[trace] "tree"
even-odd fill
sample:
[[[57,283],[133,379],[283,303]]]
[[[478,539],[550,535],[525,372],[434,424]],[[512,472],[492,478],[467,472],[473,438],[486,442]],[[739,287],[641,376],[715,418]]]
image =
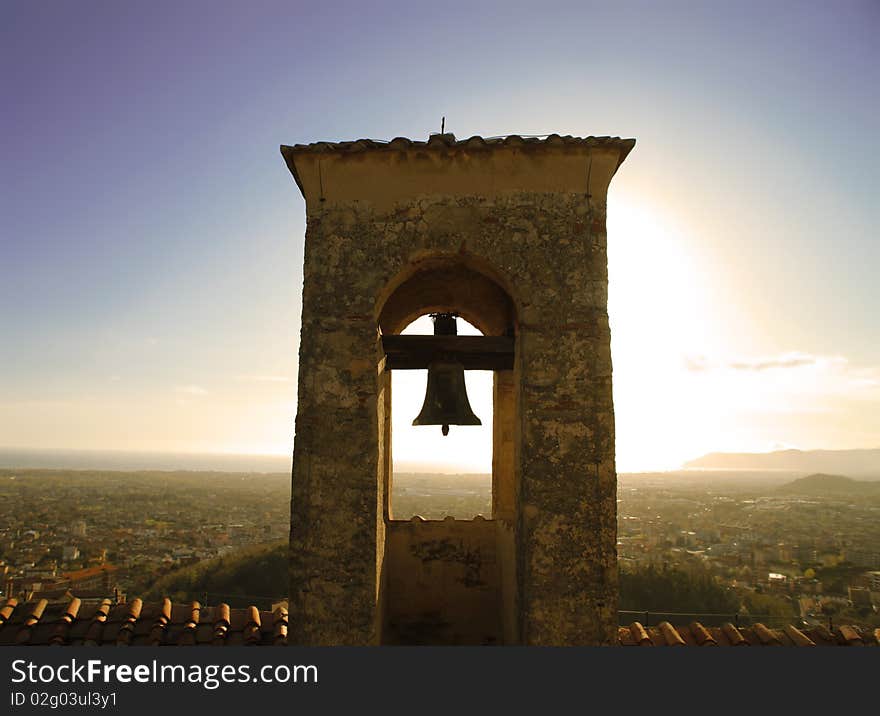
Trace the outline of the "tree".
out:
[[[660,568],[651,566],[631,571],[622,571],[620,577],[620,609],[627,611],[678,612],[691,613],[733,613],[738,610],[739,600],[733,590],[723,587],[705,570],[686,571],[665,566]]]

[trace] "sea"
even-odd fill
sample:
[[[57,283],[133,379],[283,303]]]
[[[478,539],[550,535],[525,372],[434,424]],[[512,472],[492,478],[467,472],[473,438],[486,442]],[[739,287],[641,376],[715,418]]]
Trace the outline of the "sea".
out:
[[[292,460],[290,455],[216,454],[139,452],[128,451],[0,448],[0,468],[34,468],[53,469],[130,471],[137,470],[164,470],[281,473],[290,473]]]

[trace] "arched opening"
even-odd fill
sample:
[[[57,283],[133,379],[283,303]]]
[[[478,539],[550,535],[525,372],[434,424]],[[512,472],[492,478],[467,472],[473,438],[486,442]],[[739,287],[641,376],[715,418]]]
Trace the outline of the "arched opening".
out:
[[[518,598],[516,546],[518,493],[517,446],[518,439],[516,357],[517,323],[514,300],[488,268],[464,255],[423,257],[392,279],[377,302],[377,318],[383,350],[378,407],[380,437],[379,468],[385,504],[382,603],[382,643],[484,644],[517,643],[519,627],[515,617]],[[425,399],[427,370],[435,350],[462,363],[470,406],[483,423],[480,427],[450,425],[450,433],[444,437],[439,425],[412,427]],[[456,314],[458,331],[453,340],[436,333],[429,314]]]
[[[431,256],[415,261],[390,281],[377,302],[377,318],[381,332],[386,335],[397,334],[419,317],[429,313],[454,312],[488,336],[514,335],[517,323],[515,305],[510,291],[491,275],[492,271],[475,258],[462,254],[453,256]]]
[[[386,521],[413,517],[408,506],[398,514],[393,508],[395,462],[399,472],[426,472],[430,465],[414,456],[420,445],[427,448],[427,454],[443,453],[441,472],[481,472],[488,467],[491,475],[489,510],[472,512],[470,506],[460,510],[447,511],[445,515],[469,519],[478,516],[515,522],[518,490],[515,468],[515,444],[517,439],[515,347],[518,325],[515,302],[497,271],[478,258],[462,252],[452,255],[427,255],[418,257],[389,282],[377,300],[376,316],[381,337],[431,333],[429,314],[452,313],[457,314],[461,334],[491,338],[510,346],[509,356],[493,355],[494,346],[464,372],[469,396],[473,385],[475,400],[487,409],[482,431],[472,427],[456,429],[453,440],[427,428],[414,428],[409,424],[418,412],[425,394],[425,373],[421,370],[418,377],[393,378],[394,374],[414,371],[396,371],[386,358],[383,389],[379,404],[382,452],[380,469],[383,473]],[[492,403],[486,398],[488,376],[468,375],[482,370],[492,370]],[[396,399],[392,382],[399,382],[398,391],[404,393],[403,399]],[[404,450],[401,456],[394,451],[395,444]],[[395,425],[403,435],[395,439]],[[491,436],[489,446],[481,437]],[[435,510],[431,516],[442,518]]]
[[[483,423],[478,426],[451,426],[448,435],[443,436],[439,426],[413,426],[412,422],[422,407],[427,381],[427,370],[391,370],[392,420],[392,489],[390,497],[390,513],[395,520],[408,520],[416,515],[429,520],[439,520],[451,515],[457,519],[472,519],[477,515],[492,518],[493,372],[486,370],[464,370],[467,396],[473,411]],[[433,324],[429,315],[425,315],[410,323],[400,335],[433,335]],[[462,318],[458,318],[458,335],[482,336],[483,332]]]

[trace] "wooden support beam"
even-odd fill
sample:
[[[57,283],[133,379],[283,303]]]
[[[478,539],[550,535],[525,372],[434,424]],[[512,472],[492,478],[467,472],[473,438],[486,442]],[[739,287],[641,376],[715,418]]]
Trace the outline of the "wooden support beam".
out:
[[[468,370],[509,370],[513,368],[515,338],[503,336],[389,335],[382,338],[383,349],[386,354],[386,370],[417,369],[427,369],[431,362],[440,357],[457,360]]]

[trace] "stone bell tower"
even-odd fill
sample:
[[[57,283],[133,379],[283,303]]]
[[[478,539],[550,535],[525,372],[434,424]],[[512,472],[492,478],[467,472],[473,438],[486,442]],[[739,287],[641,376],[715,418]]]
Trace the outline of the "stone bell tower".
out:
[[[393,643],[465,643],[599,646],[617,641],[616,485],[610,341],[607,311],[606,194],[611,179],[636,142],[632,139],[559,137],[457,140],[449,133],[420,142],[404,139],[281,146],[282,154],[305,200],[307,211],[301,340],[291,508],[290,601],[291,644],[362,645]],[[494,369],[492,518],[468,520],[395,520],[391,508],[391,371],[427,367],[438,350],[469,368]],[[399,336],[412,320],[428,313],[455,313],[477,326],[484,336]]]

